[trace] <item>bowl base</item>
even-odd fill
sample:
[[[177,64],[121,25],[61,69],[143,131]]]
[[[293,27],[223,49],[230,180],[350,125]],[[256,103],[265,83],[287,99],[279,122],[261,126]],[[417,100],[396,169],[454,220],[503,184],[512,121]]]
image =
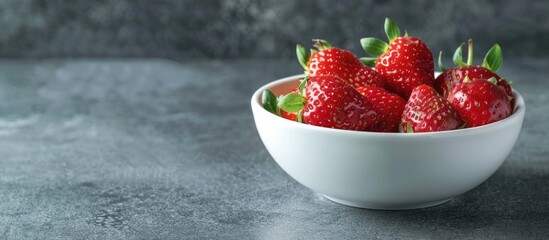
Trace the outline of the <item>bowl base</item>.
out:
[[[383,210],[408,210],[424,208],[431,207],[443,204],[449,202],[452,198],[437,201],[421,203],[407,204],[383,204],[375,203],[361,202],[349,201],[345,200],[324,195],[323,196],[327,199],[334,202],[345,205],[353,207],[370,209]]]

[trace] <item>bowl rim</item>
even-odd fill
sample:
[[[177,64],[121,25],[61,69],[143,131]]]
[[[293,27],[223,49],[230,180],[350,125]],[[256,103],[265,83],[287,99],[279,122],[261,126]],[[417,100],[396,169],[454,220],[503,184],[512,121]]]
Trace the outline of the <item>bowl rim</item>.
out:
[[[425,137],[447,137],[452,136],[477,134],[507,127],[520,118],[524,116],[525,108],[525,103],[521,94],[512,87],[512,90],[515,100],[513,112],[510,116],[499,121],[481,126],[443,131],[435,132],[404,133],[398,132],[377,132],[359,131],[339,129],[329,128],[311,125],[288,120],[273,114],[264,109],[261,103],[262,92],[267,89],[272,89],[273,87],[297,80],[304,77],[304,74],[297,74],[272,81],[262,86],[253,93],[251,100],[251,105],[253,114],[268,114],[269,118],[281,124],[291,124],[295,127],[310,130],[335,134],[340,134],[361,136],[382,137],[397,137],[402,138]],[[255,111],[257,109],[260,111]]]

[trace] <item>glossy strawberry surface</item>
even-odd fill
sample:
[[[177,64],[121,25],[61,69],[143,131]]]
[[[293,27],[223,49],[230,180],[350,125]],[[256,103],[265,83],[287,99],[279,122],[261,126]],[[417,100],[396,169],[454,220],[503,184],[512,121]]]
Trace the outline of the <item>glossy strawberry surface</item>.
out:
[[[398,132],[399,128],[399,125],[406,101],[401,97],[382,88],[376,87],[366,86],[357,88],[357,91],[366,97],[371,103],[374,109],[378,115],[378,119],[376,123],[366,129],[366,131],[383,132]]]
[[[512,104],[504,90],[493,83],[485,80],[476,80],[463,83],[453,88],[452,92],[448,95],[448,100],[459,113],[466,122],[466,127],[473,127],[480,126],[498,121],[508,117],[512,112]]]
[[[435,80],[434,88],[443,96],[447,97],[454,87],[461,84],[465,80],[466,76],[470,81],[481,80],[485,80],[489,79],[493,77],[496,79],[496,85],[503,89],[508,96],[513,97],[511,87],[508,82],[498,75],[492,71],[484,67],[478,66],[467,66],[463,67],[452,68],[447,70],[440,74]]]
[[[433,87],[426,85],[420,85],[413,90],[409,99],[405,106],[405,109],[401,121],[401,128],[403,132],[430,132],[450,130],[456,129],[462,126],[463,122],[458,112],[447,100],[436,92]]]
[[[434,67],[432,54],[424,42],[417,38],[413,37],[399,37],[390,43],[387,51],[376,59],[376,70],[386,78],[386,88],[390,91],[396,93],[407,100],[414,88],[420,85],[433,85],[434,79]]]
[[[376,122],[377,118],[377,114],[373,109],[372,104],[353,87],[337,77],[325,76],[318,76],[309,78],[305,91],[306,93],[305,97],[306,101],[303,111],[303,122],[312,125],[333,128],[351,130],[364,130]]]
[[[366,86],[374,86],[383,87],[385,83],[384,77],[377,72],[362,64],[362,62],[353,54],[349,51],[333,47],[328,49],[317,52],[312,55],[308,63],[307,74],[309,77],[322,76],[334,76],[344,80],[355,87]]]

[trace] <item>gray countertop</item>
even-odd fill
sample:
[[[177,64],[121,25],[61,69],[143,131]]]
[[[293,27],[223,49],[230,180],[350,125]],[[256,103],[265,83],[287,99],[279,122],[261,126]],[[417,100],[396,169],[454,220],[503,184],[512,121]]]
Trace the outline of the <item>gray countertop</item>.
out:
[[[295,60],[236,60],[184,62],[180,63],[163,60],[96,60],[0,61],[0,239],[183,239],[206,238],[233,239],[368,239],[372,238],[473,239],[483,238],[506,239],[542,238],[549,235],[549,105],[549,80],[546,71],[549,61],[542,59],[523,59],[506,62],[501,72],[526,99],[527,111],[522,132],[514,149],[502,167],[483,184],[443,205],[413,211],[381,211],[352,208],[331,202],[294,181],[277,166],[261,143],[253,122],[249,102],[252,92],[264,83],[301,72]]]

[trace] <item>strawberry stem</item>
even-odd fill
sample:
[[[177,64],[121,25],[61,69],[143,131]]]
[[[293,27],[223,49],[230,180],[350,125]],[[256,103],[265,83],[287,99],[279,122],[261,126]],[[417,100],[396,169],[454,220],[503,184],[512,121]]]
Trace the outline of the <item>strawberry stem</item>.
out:
[[[332,45],[325,40],[321,39],[313,39],[312,41],[314,42],[313,46],[320,51],[326,50],[332,48]]]
[[[308,79],[308,77],[306,77],[302,79],[298,88],[298,92],[303,96],[305,96],[305,90],[307,85]]]
[[[473,41],[474,40],[470,39],[468,41],[468,51],[467,66],[471,66],[473,63]]]

